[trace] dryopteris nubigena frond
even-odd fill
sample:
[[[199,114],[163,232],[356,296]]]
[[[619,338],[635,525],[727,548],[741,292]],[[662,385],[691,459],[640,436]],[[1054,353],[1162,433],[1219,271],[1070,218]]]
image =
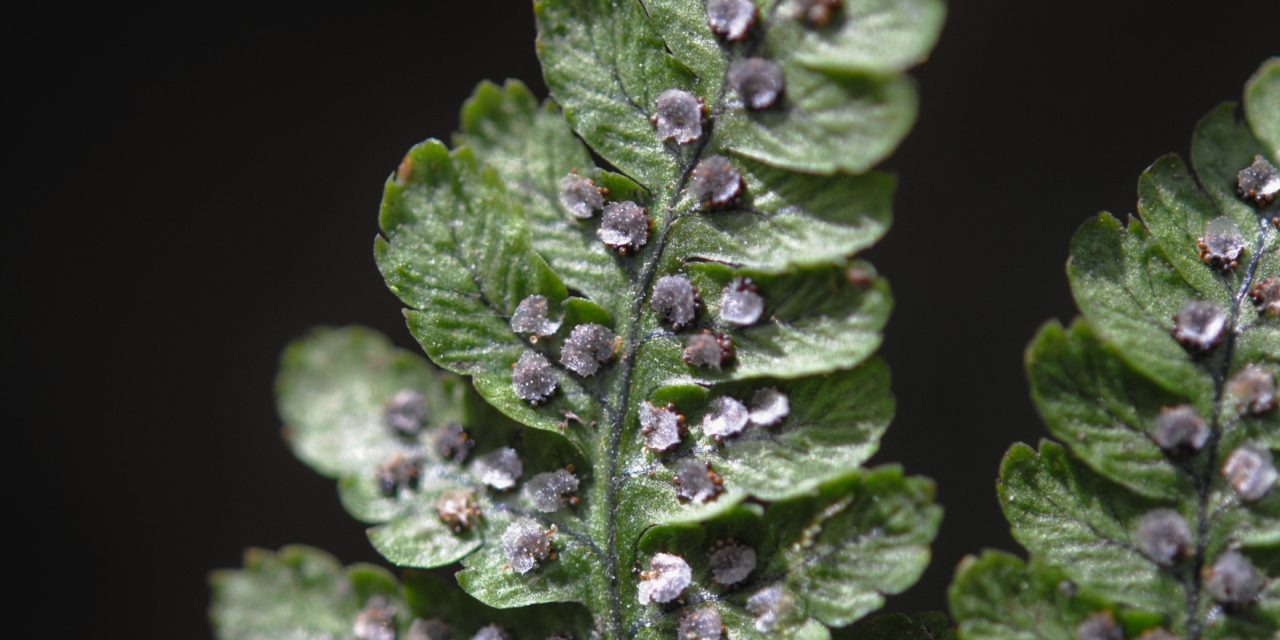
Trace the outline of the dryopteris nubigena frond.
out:
[[[386,186],[375,255],[390,289],[406,304],[410,330],[442,373],[363,329],[321,330],[289,348],[279,382],[281,412],[298,455],[323,473],[339,478],[345,508],[373,526],[368,535],[378,551],[398,567],[431,568],[462,564],[456,580],[467,593],[493,608],[580,602],[591,615],[562,616],[563,629],[579,637],[821,637],[864,616],[919,578],[941,515],[929,480],[904,476],[898,467],[862,468],[894,412],[886,365],[874,357],[891,303],[888,287],[869,264],[853,258],[887,230],[894,180],[870,169],[899,143],[915,118],[915,91],[904,70],[926,57],[941,25],[940,0],[542,0],[535,3],[539,53],[552,99],[540,105],[520,83],[482,84],[466,105],[453,149],[434,139],[412,148]],[[401,601],[381,595],[360,614],[382,621],[367,628],[408,634],[412,620],[460,615],[417,595],[411,581]],[[235,618],[225,602],[215,609],[215,621]],[[506,631],[535,637],[517,624]]]
[[[1125,224],[1105,213],[1082,226],[1072,243],[1068,274],[1083,317],[1069,327],[1047,324],[1028,349],[1027,366],[1035,401],[1057,443],[1012,447],[1001,466],[999,495],[1015,536],[1030,551],[1031,564],[993,552],[962,563],[949,595],[962,639],[1272,639],[1280,637],[1280,500],[1272,451],[1280,447],[1275,377],[1280,362],[1280,220],[1276,198],[1280,186],[1280,58],[1265,62],[1246,86],[1243,105],[1223,104],[1200,121],[1192,141],[1190,170],[1176,154],[1158,159],[1139,179],[1138,213]]]

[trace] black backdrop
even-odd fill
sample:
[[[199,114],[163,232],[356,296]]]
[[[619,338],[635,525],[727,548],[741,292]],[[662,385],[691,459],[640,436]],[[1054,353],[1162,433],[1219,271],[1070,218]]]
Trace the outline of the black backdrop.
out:
[[[373,325],[412,347],[394,299],[383,287],[369,255],[381,185],[410,143],[453,130],[458,106],[479,79],[521,78],[545,95],[533,51],[532,15],[523,2],[493,1],[279,11],[51,13],[4,21],[6,106],[5,308],[19,323],[8,335],[8,516],[11,584],[58,615],[14,617],[59,635],[95,630],[105,637],[207,638],[205,573],[238,563],[242,547],[303,542],[327,548],[347,561],[376,560],[358,525],[341,513],[333,486],[291,458],[278,436],[270,390],[277,354],[288,339],[317,323]],[[1014,549],[993,496],[999,456],[1011,441],[1038,439],[1044,431],[1027,398],[1020,353],[1041,321],[1074,315],[1063,273],[1068,238],[1076,226],[1097,210],[1132,211],[1137,174],[1161,153],[1186,150],[1194,122],[1218,101],[1236,99],[1249,73],[1280,44],[1280,4],[1270,0],[1199,3],[1087,1],[967,0],[956,2],[934,58],[917,72],[924,102],[918,126],[888,166],[902,175],[894,229],[870,256],[893,282],[898,300],[883,352],[893,367],[900,412],[878,458],[936,478],[947,513],[930,570],[915,590],[890,600],[891,609],[939,608],[956,561],[985,546]]]

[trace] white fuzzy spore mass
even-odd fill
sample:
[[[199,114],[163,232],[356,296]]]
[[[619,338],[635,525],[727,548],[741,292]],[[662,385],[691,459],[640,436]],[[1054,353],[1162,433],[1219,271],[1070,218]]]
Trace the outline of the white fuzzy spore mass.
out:
[[[563,469],[536,474],[525,483],[524,491],[528,499],[535,509],[541,512],[548,513],[556,512],[565,506],[572,494],[578,490],[580,481],[573,473]]]
[[[759,321],[764,312],[764,300],[750,279],[744,278],[735,278],[729,285],[722,290],[719,312],[721,320],[725,323],[743,327],[752,325]]]
[[[747,426],[749,419],[749,411],[743,403],[733,398],[726,396],[722,396],[715,399],[710,403],[708,412],[704,415],[701,425],[704,434],[718,441],[728,438],[742,432]]]
[[[788,396],[773,387],[758,389],[752,397],[750,417],[751,423],[755,426],[765,428],[776,426],[788,417],[790,412],[790,402]]]
[[[669,323],[678,330],[692,322],[697,312],[698,304],[697,290],[687,278],[681,275],[668,275],[660,278],[655,282],[650,298],[650,306],[661,319]]]
[[[659,140],[676,142],[681,145],[688,145],[702,136],[703,102],[691,93],[677,89],[670,89],[660,93],[655,102],[655,112],[653,119],[656,135]]]
[[[785,87],[785,78],[781,67],[771,60],[755,57],[735,60],[729,67],[727,78],[730,85],[739,95],[749,110],[762,110],[770,108],[780,99]]]
[[[605,201],[604,194],[590,179],[571,172],[560,181],[559,200],[560,204],[573,216],[580,219],[589,219],[604,208]]]
[[[475,475],[483,483],[497,490],[503,491],[513,488],[523,473],[523,463],[514,449],[507,447],[498,449],[478,457],[473,463],[472,468]]]
[[[652,603],[667,603],[679,597],[692,581],[692,572],[688,563],[681,556],[665,553],[656,553],[651,560],[649,570],[642,572],[638,586],[638,597],[640,604],[645,605]]]
[[[512,570],[521,575],[539,567],[541,563],[549,558],[552,550],[549,535],[535,522],[528,519],[521,519],[513,522],[502,535],[502,549]]]
[[[561,354],[561,363],[572,372],[585,377],[594,375],[602,365],[612,361],[617,347],[616,336],[611,330],[600,324],[587,323],[576,325],[562,347]]]
[[[670,408],[657,406],[646,401],[641,404],[639,412],[640,431],[645,447],[657,452],[665,452],[679,444],[681,440],[681,415]]]
[[[530,295],[522,300],[518,305],[511,318],[510,325],[513,331],[519,334],[541,337],[553,335],[558,329],[561,321],[549,319],[549,302],[546,297],[539,295]]]

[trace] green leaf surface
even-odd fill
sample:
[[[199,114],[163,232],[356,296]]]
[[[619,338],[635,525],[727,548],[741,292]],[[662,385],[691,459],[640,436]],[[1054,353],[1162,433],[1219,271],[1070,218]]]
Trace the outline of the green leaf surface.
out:
[[[757,505],[740,506],[698,523],[660,527],[646,533],[639,544],[642,558],[663,552],[688,559],[693,568],[693,583],[686,589],[682,605],[642,612],[642,627],[660,632],[675,629],[684,617],[713,601],[733,637],[807,637],[816,622],[840,627],[881,606],[885,594],[898,593],[917,580],[929,560],[928,545],[941,519],[941,510],[933,503],[933,483],[923,478],[902,476],[901,469],[888,467],[846,474],[794,498],[777,502],[765,509]],[[725,585],[718,581],[709,558],[727,546],[750,548],[756,560],[753,571],[740,581]],[[756,594],[771,587],[782,588],[784,605],[774,625],[763,629],[747,602]]]
[[[887,74],[902,71],[924,60],[936,42],[945,14],[945,4],[936,0],[848,0],[841,15],[836,16],[831,23],[819,29],[805,28],[801,22],[793,20],[781,21],[768,33],[769,47],[778,50],[789,50],[796,61],[810,69],[849,73]],[[792,9],[784,6],[777,11],[786,12]]]
[[[556,304],[568,295],[563,284],[531,246],[528,225],[518,202],[508,193],[492,168],[480,165],[466,147],[452,153],[436,140],[415,147],[402,164],[401,178],[388,181],[384,195],[381,222],[385,236],[375,242],[375,257],[389,287],[415,311],[406,312],[410,327],[434,363],[457,373],[471,375],[478,391],[497,408],[527,425],[559,433],[564,413],[589,414],[598,409],[593,394],[561,367],[555,375],[562,391],[548,405],[552,411],[533,412],[511,389],[511,368],[528,348],[508,322],[521,300],[539,294]]]
[[[739,206],[722,215],[682,217],[672,228],[671,251],[689,258],[729,264],[763,271],[778,272],[795,268],[841,263],[845,258],[870,246],[882,237],[890,223],[892,197],[897,181],[889,175],[875,172],[859,175],[818,176],[792,173],[746,159],[737,163],[746,184],[745,195]]]
[[[461,131],[455,137],[455,144],[469,146],[477,156],[496,171],[510,193],[519,200],[532,230],[531,239],[534,248],[555,270],[567,286],[612,309],[622,308],[626,301],[627,275],[620,262],[598,239],[592,226],[567,215],[559,202],[559,182],[568,173],[577,172],[608,188],[615,198],[636,193],[637,187],[623,176],[594,170],[594,165],[586,148],[574,135],[559,108],[550,101],[540,104],[527,87],[518,81],[508,80],[503,86],[483,82],[463,106],[461,117]]]
[[[354,625],[359,612],[370,604],[393,608],[396,628],[407,631],[410,616],[401,598],[397,581],[383,569],[368,565],[355,565],[344,569],[334,558],[323,552],[306,546],[289,546],[277,552],[251,548],[244,555],[244,569],[216,571],[210,577],[214,598],[209,614],[218,640],[325,640],[355,638]]]
[[[404,578],[404,598],[408,606],[419,618],[444,623],[456,638],[469,638],[485,627],[495,625],[518,640],[542,640],[560,634],[568,634],[576,638],[591,638],[592,619],[588,612],[579,605],[551,605],[497,609],[488,606],[461,592],[451,580],[438,574],[423,572],[410,572]]]
[[[738,380],[766,377],[791,378],[850,367],[862,362],[878,348],[882,339],[880,332],[889,315],[892,299],[886,282],[878,278],[866,286],[848,282],[847,267],[830,267],[795,271],[781,276],[758,271],[730,268],[720,264],[698,263],[689,266],[684,272],[698,291],[702,291],[709,325],[716,330],[731,333],[736,354],[734,365],[720,370],[695,370],[682,363],[679,356],[685,345],[683,337],[672,336],[651,340],[641,349],[641,359],[648,357],[676,365],[667,367],[673,380],[684,378]],[[712,320],[720,317],[721,292],[736,278],[749,278],[766,301],[764,316],[756,325],[740,328]],[[872,275],[869,266],[850,265]]]
[[[1139,518],[1161,504],[1142,500],[1103,480],[1069,456],[1063,448],[1051,442],[1043,442],[1038,453],[1025,445],[1015,445],[1006,456],[1002,466],[998,490],[1003,508],[1012,525],[1014,537],[1034,555],[1059,568],[1071,578],[1090,587],[1103,597],[1157,610],[1169,601],[1181,601],[1184,597],[1180,582],[1140,553],[1134,532]]]
[[[1275,114],[1280,112],[1280,58],[1272,58],[1263,64],[1246,85],[1244,103],[1245,113],[1251,128],[1260,141],[1265,143],[1273,160],[1280,160],[1280,121]]]
[[[587,468],[558,438],[549,439],[535,431],[521,435],[512,424],[489,408],[456,376],[435,370],[420,357],[393,347],[386,338],[364,327],[319,329],[287,348],[277,386],[287,438],[297,454],[327,475],[338,477],[343,506],[361,521],[379,525],[368,530],[371,543],[390,561],[400,566],[425,568],[452,565],[480,548],[487,536],[501,536],[512,510],[529,511],[526,495],[487,488],[478,475],[478,459],[507,445],[520,444],[525,451],[523,477],[571,465]],[[426,417],[419,432],[410,436],[393,431],[387,424],[387,407],[398,393],[413,390],[423,395]],[[419,477],[416,486],[403,486],[390,495],[382,491],[377,480],[380,465],[396,458],[418,461]],[[459,528],[443,521],[437,507],[446,494],[459,492],[469,494],[479,514],[473,526]],[[461,461],[442,452],[438,445],[455,425],[466,430],[460,445],[466,453]],[[574,518],[567,509],[553,515],[532,514],[548,526],[557,522],[566,527]]]
[[[805,24],[783,4],[764,4],[748,42],[727,44],[710,35],[704,3],[696,0],[540,0],[534,3],[540,60],[553,99],[539,103],[521,83],[482,84],[466,103],[452,150],[434,139],[412,149],[386,186],[375,256],[389,287],[404,302],[410,331],[436,365],[469,378],[477,394],[510,419],[534,429],[494,438],[489,449],[510,445],[526,464],[526,475],[507,493],[476,486],[473,468],[443,460],[408,501],[378,500],[372,485],[343,479],[341,493],[356,514],[380,525],[369,533],[378,550],[396,564],[426,568],[461,561],[458,584],[481,601],[497,608],[566,601],[587,604],[603,637],[630,637],[655,608],[638,602],[641,537],[661,526],[695,526],[754,505],[800,500],[853,473],[875,450],[893,411],[886,367],[873,358],[893,301],[888,287],[872,266],[855,258],[887,231],[895,180],[867,170],[897,146],[915,118],[915,88],[902,71],[924,58],[935,40],[943,12],[940,1],[848,2],[824,30]],[[800,565],[779,565],[790,578],[813,582],[809,621],[790,627],[796,637],[827,637],[824,624],[848,625],[918,578],[937,525],[931,487],[899,476],[900,485],[884,496],[883,509],[914,510],[923,519],[887,554],[871,540],[843,551],[847,571],[826,573]],[[771,109],[749,112],[725,79],[729,63],[750,56],[772,58],[784,72],[783,100]],[[700,428],[713,399],[729,395],[747,411],[765,389],[780,393],[789,409],[718,440]],[[654,119],[658,95],[675,88],[701,98],[706,108],[687,145],[658,139]],[[551,536],[554,553],[523,574],[500,538],[516,523],[532,516]],[[570,466],[580,483],[572,505],[542,515],[530,492],[531,473]],[[698,294],[691,320],[672,324],[654,304],[660,281],[685,277]],[[601,212],[627,201],[645,211],[630,247],[606,246]],[[446,491],[472,490],[483,521],[461,532],[439,520],[436,503]],[[741,179],[729,181],[723,206],[711,207],[703,160],[724,156]],[[554,388],[541,399],[516,392],[531,353],[546,358]],[[546,298],[547,329],[537,337],[512,329],[516,309],[533,295]],[[598,370],[582,371],[572,358],[587,323],[604,325]],[[725,297],[738,287],[761,297],[760,317],[735,323],[723,316]],[[670,416],[680,441],[669,448],[648,443],[641,412]],[[878,502],[856,501],[846,528],[894,525]],[[600,189],[590,217],[575,216],[565,197],[595,198],[595,191],[564,192],[565,179]],[[705,331],[733,351],[698,362],[690,350]],[[472,422],[467,432],[486,433],[484,421]]]
[[[689,86],[693,79],[690,73],[666,53],[661,36],[636,0],[537,0],[533,6],[538,22],[538,50],[545,80],[573,128],[605,160],[653,192],[665,190],[679,173],[681,156],[656,139],[650,119],[657,96],[668,88]]]
[[[958,637],[964,640],[1057,640],[1076,639],[1079,625],[1093,615],[1106,612],[1127,632],[1127,637],[1137,637],[1141,631],[1159,626],[1159,620],[1150,614],[1118,607],[1085,591],[1061,572],[1047,565],[1036,563],[1028,565],[1016,557],[1000,552],[989,551],[979,556],[969,556],[962,561],[949,592],[949,601],[952,612],[960,621]]]
[[[799,62],[781,62],[786,81],[786,109],[782,112],[749,112],[742,108],[724,112],[722,123],[728,151],[772,165],[801,172],[822,173],[865,171],[890,154],[915,122],[918,104],[914,83],[907,77],[876,78],[864,76],[830,75],[806,69]]]
[[[906,1],[862,0],[847,2],[828,26],[816,28],[796,18],[792,2],[761,1],[753,37],[741,44],[721,47],[697,4],[686,0],[649,0],[644,3],[667,42],[667,48],[697,78],[687,88],[716,106],[717,125],[724,128],[718,144],[722,150],[788,170],[821,173],[865,171],[892,151],[914,122],[917,107],[914,85],[899,72],[924,58],[936,40],[945,11],[942,3],[935,0]],[[762,57],[779,63],[785,78],[785,96],[779,105],[764,111],[747,111],[742,97],[726,84],[726,71],[734,58],[751,56]]]
[[[1246,199],[1239,190],[1239,173],[1260,157],[1275,162],[1275,133],[1280,124],[1280,74],[1273,59],[1263,65],[1246,87],[1243,107],[1229,103],[1215,108],[1198,123],[1192,140],[1190,165],[1172,154],[1158,159],[1138,180],[1138,213],[1123,223],[1106,213],[1086,223],[1072,240],[1068,276],[1084,317],[1067,328],[1048,324],[1028,349],[1027,368],[1035,401],[1049,429],[1064,444],[1015,445],[1006,456],[1000,475],[999,495],[1016,539],[1031,552],[1031,570],[1011,560],[984,558],[961,567],[950,596],[963,638],[1075,638],[1083,614],[1063,619],[1061,597],[1035,585],[1037,571],[1051,571],[1104,601],[1108,610],[1144,612],[1181,638],[1276,638],[1280,632],[1274,593],[1279,582],[1280,497],[1267,456],[1280,448],[1280,416],[1271,400],[1280,366],[1280,319],[1253,302],[1254,286],[1280,273],[1280,235],[1276,229],[1277,206]],[[1231,550],[1250,558],[1258,595],[1234,598],[1223,591],[1218,563]],[[1183,423],[1189,435],[1180,441],[1162,412],[1173,407],[1188,410],[1204,424]],[[1201,331],[1186,313],[1188,303],[1207,305],[1218,329]],[[1184,521],[1186,528],[1151,529],[1155,510],[1169,509]],[[1126,621],[1126,637],[1137,637],[1137,630]],[[1167,543],[1170,555],[1161,557],[1158,542]]]
[[[787,567],[787,588],[802,597],[807,614],[831,626],[844,626],[881,607],[884,595],[899,593],[915,582],[929,562],[929,545],[941,520],[941,509],[933,504],[934,485],[928,479],[903,477],[900,469],[889,467],[821,486],[813,499],[780,502],[767,512],[764,519],[780,551],[768,566],[771,571]]]
[[[691,432],[698,436],[692,443],[724,478],[727,486],[741,488],[752,495],[767,500],[778,500],[808,492],[817,485],[859,466],[875,453],[880,438],[892,417],[895,405],[889,390],[889,370],[881,360],[874,359],[853,370],[789,381],[766,380],[724,385],[720,387],[724,395],[748,403],[760,389],[776,389],[789,396],[793,409],[791,416],[775,430],[750,432],[718,443],[703,431],[702,422],[710,411],[706,408],[714,395],[699,385],[667,387],[655,393],[654,402],[701,408],[698,413],[690,412]]]
[[[1203,397],[1211,393],[1212,381],[1191,355],[1173,339],[1173,318],[1188,300],[1198,299],[1149,241],[1149,232],[1136,217],[1127,226],[1105,213],[1084,225],[1073,239],[1068,270],[1073,292],[1082,311],[1104,340],[1111,342],[1131,365],[1166,388],[1187,391],[1190,397]]]
[[[420,393],[430,409],[424,428],[429,429],[466,421],[465,384],[458,378],[440,375],[418,355],[396,349],[384,336],[359,326],[340,329],[322,328],[313,330],[306,338],[293,342],[284,353],[276,386],[279,413],[284,425],[283,436],[297,456],[324,475],[334,478],[369,471],[403,448],[384,421],[387,406],[396,394],[406,390]]]
[[[599,553],[585,546],[584,542],[560,533],[553,544],[556,548],[556,557],[544,567],[524,575],[512,571],[501,547],[496,544],[485,545],[478,553],[468,556],[463,563],[464,569],[457,574],[458,582],[466,592],[488,605],[498,607],[519,607],[533,604],[559,602],[592,602],[599,586],[586,577],[591,575]]]
[[[1191,477],[1153,441],[1152,426],[1161,409],[1181,404],[1184,400],[1152,384],[1119,361],[1092,333],[1087,324],[1078,321],[1066,329],[1055,323],[1046,324],[1028,349],[1027,366],[1033,397],[1050,432],[1071,449],[1072,453],[1104,477],[1144,496],[1172,499],[1192,491]],[[1211,407],[1197,407],[1206,413]]]
[[[484,605],[460,592],[449,580],[436,574],[416,572],[405,575],[403,586],[383,568],[360,564],[344,568],[329,553],[296,544],[274,552],[258,549],[246,551],[243,569],[215,571],[210,578],[215,597],[210,614],[218,640],[356,640],[370,636],[357,634],[359,616],[365,608],[390,611],[394,631],[399,638],[440,637],[415,635],[428,629],[455,637],[470,637],[485,627],[497,627],[516,640],[542,640],[559,633],[589,638],[592,623],[589,614],[579,606],[567,605],[496,609]]]

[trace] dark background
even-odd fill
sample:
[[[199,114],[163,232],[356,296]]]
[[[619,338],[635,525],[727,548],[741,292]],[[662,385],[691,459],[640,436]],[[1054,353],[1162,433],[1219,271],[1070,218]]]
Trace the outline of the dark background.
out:
[[[545,96],[534,55],[532,18],[525,2],[491,0],[283,12],[68,11],[5,21],[5,226],[6,313],[19,321],[8,337],[7,425],[8,527],[20,540],[8,544],[10,583],[58,616],[24,620],[109,637],[206,638],[207,571],[238,564],[241,548],[303,542],[329,549],[346,561],[376,560],[359,526],[340,510],[334,485],[295,462],[279,439],[271,392],[277,355],[287,340],[315,324],[367,323],[414,347],[370,257],[381,184],[409,144],[453,130],[459,105],[479,79],[521,78]],[[1137,174],[1161,153],[1186,150],[1194,122],[1218,101],[1238,99],[1243,82],[1277,46],[1280,2],[1198,2],[1091,2],[957,1],[933,59],[918,70],[923,106],[918,125],[888,166],[902,176],[895,227],[871,257],[894,283],[898,301],[883,352],[894,367],[900,412],[878,458],[936,478],[947,514],[926,579],[888,605],[899,610],[944,607],[945,587],[959,558],[987,546],[1015,549],[994,498],[993,483],[1001,454],[1012,441],[1037,439],[1044,431],[1027,398],[1021,351],[1043,320],[1075,314],[1062,271],[1068,240],[1079,223],[1098,210],[1132,211]]]

